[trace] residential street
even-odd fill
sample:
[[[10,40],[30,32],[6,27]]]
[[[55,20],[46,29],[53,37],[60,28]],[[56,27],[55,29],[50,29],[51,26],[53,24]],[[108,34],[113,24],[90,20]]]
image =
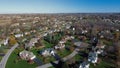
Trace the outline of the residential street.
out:
[[[63,61],[69,60],[67,59],[70,59],[75,56],[78,52],[76,52],[76,48],[71,54],[63,58],[62,57]],[[53,65],[50,64],[52,63],[48,63],[46,64],[45,64],[41,66],[37,67],[38,68],[47,68]],[[55,62],[57,62],[56,60]]]
[[[0,63],[0,68],[5,68],[5,66],[9,57],[16,47],[18,47],[18,43],[16,43],[6,54],[2,59]]]

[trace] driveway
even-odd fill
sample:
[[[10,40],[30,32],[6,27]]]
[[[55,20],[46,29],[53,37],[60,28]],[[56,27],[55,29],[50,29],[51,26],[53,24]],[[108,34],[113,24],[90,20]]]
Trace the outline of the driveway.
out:
[[[78,54],[77,50],[79,50],[78,46],[76,49],[75,47],[75,50],[69,55],[63,58],[62,57],[63,61],[66,61],[70,59],[76,55],[77,54]],[[52,66],[52,64],[50,63],[49,63],[42,65],[35,68],[47,68]],[[54,61],[55,63],[59,61]],[[87,45],[89,44],[85,44]],[[86,47],[88,46],[84,46]],[[83,44],[82,45],[83,47]]]
[[[18,47],[18,43],[14,45],[5,55],[2,59],[0,63],[0,68],[5,68],[5,66],[9,57],[16,47]]]
[[[66,61],[70,59],[75,56],[78,52],[76,52],[76,48],[71,54],[63,58],[62,57],[63,61]],[[38,68],[47,68],[53,65],[50,63],[48,63],[41,66],[36,67]],[[59,61],[55,61],[55,63],[57,62]]]

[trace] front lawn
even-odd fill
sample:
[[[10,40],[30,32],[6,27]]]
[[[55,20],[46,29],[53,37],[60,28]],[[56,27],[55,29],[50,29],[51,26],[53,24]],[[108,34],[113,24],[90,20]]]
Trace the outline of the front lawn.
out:
[[[0,62],[2,60],[2,56],[0,56]]]
[[[72,58],[76,60],[74,61],[81,61],[81,58],[83,61],[83,57],[78,54],[76,55]]]
[[[95,66],[91,63],[90,66],[90,68],[115,68],[113,64],[105,62],[106,61],[102,61]]]
[[[64,49],[60,50],[59,51],[58,49],[57,54],[62,58],[72,53],[72,51]]]
[[[44,63],[49,63],[51,61],[55,61],[54,57],[50,56],[46,57],[41,56],[39,53],[40,50],[44,50],[42,49],[37,49],[39,50],[35,49],[32,49],[31,52],[33,52],[36,56],[36,57],[42,61]]]
[[[54,68],[52,65],[51,67],[47,67],[50,68]]]
[[[27,61],[19,59],[20,60],[18,60],[17,59],[18,59],[18,57],[16,53],[15,54],[15,50],[10,56],[7,62],[6,67],[7,68],[33,68],[37,67],[37,64],[36,63],[32,64],[29,64]],[[16,62],[16,60],[18,61]]]
[[[45,46],[45,48],[52,48],[53,46],[54,45],[44,40],[42,40],[42,42]]]
[[[102,39],[101,41],[105,44],[111,46],[113,45],[113,42],[111,41],[107,41],[109,40]]]

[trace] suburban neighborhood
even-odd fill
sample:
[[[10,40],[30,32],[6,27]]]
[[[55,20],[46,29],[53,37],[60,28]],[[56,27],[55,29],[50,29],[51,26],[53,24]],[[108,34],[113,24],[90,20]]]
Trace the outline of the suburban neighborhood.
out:
[[[0,20],[5,21],[3,22],[10,20],[9,23],[1,25],[0,26],[0,68],[115,68],[120,65],[119,64],[119,57],[120,45],[119,47],[120,41],[120,15],[118,14],[11,14],[13,15],[10,14],[6,15],[0,15]],[[113,16],[112,20],[111,16]]]
[[[0,68],[120,68],[120,0],[0,0]]]

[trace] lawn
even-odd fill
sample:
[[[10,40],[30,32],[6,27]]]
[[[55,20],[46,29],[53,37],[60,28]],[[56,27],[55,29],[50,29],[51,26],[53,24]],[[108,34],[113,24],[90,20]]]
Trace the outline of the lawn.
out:
[[[72,53],[70,50],[62,49],[63,50],[59,50],[58,49],[57,54],[62,58]]]
[[[82,59],[83,61],[83,57],[78,54],[76,55],[72,58],[76,60],[74,61],[80,61]]]
[[[102,61],[95,66],[91,63],[90,64],[90,68],[114,68],[114,64],[106,62],[104,60]],[[79,61],[83,60],[83,57],[78,54],[76,55],[71,59],[75,59],[75,61]]]
[[[102,42],[107,45],[112,46],[113,44],[113,42],[112,41],[108,41],[104,39],[102,39]]]
[[[2,56],[0,56],[0,62],[2,60]]]
[[[69,40],[67,40],[65,44],[67,46],[69,46],[73,43]]]
[[[33,52],[37,57],[39,59],[44,63],[49,63],[51,61],[55,61],[54,57],[50,56],[49,57],[45,57],[41,56],[38,52],[41,50],[44,50],[42,49],[38,49],[40,50],[34,49],[32,49],[31,52]]]
[[[35,64],[30,64],[26,62],[28,61],[22,60],[21,60],[16,63],[15,62],[15,61],[18,57],[16,53],[15,54],[15,50],[10,56],[7,62],[6,67],[7,68],[33,68],[37,67],[37,64],[33,63]]]
[[[47,67],[50,68],[54,68],[52,65],[51,67]]]
[[[25,60],[21,60],[21,59],[16,62],[15,63],[16,58],[17,60],[18,58],[17,54],[21,51],[23,50],[19,48],[20,49],[15,49],[11,55],[10,56],[7,62],[6,67],[7,68],[33,68],[37,67],[37,64],[36,63],[32,64],[30,64],[26,61]],[[55,58],[51,56],[47,57],[45,57],[41,56],[38,52],[43,49],[36,49],[35,47],[30,50],[30,51],[34,53],[38,59],[39,59],[44,63],[49,63],[51,61],[55,61]],[[62,58],[72,53],[72,51],[64,49],[62,50],[57,51],[57,54]],[[54,45],[44,40],[42,40],[43,44],[44,42],[45,48],[52,48],[53,46]],[[57,37],[57,39],[60,39],[60,37]],[[69,43],[68,42],[68,44],[69,44]]]
[[[90,66],[90,68],[115,68],[113,64],[105,62],[106,61],[101,61],[100,63],[95,66],[91,63]]]
[[[54,45],[44,40],[42,40],[42,41],[45,46],[45,48],[52,48],[53,46]]]

